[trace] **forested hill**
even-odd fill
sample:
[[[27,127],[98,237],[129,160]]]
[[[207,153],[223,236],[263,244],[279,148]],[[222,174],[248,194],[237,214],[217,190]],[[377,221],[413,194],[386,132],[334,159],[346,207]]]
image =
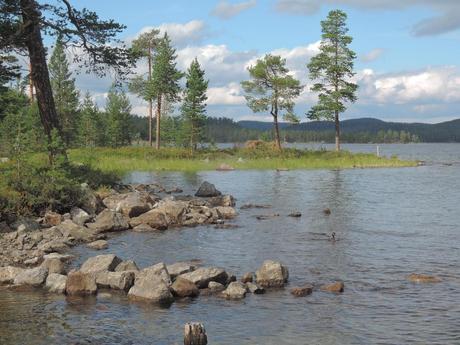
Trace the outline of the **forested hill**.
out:
[[[367,133],[372,137],[376,136],[380,132],[405,132],[418,137],[421,142],[460,142],[460,119],[435,124],[413,123],[387,122],[372,118],[362,118],[358,119],[345,120],[341,122],[341,130],[344,135],[350,134]],[[281,127],[285,132],[295,131],[318,132],[334,132],[334,123],[325,121],[313,121],[298,124],[280,123]],[[254,130],[265,131],[272,129],[272,124],[268,122],[254,121],[240,121],[236,124],[242,128]]]

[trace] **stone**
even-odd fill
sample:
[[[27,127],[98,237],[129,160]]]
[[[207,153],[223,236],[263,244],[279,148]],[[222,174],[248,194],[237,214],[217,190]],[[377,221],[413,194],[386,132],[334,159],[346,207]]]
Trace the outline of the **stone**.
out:
[[[288,215],[289,217],[298,218],[302,217],[302,216],[301,212],[293,212]]]
[[[136,226],[132,229],[134,232],[138,232],[140,233],[156,231],[157,229],[152,228],[152,227],[147,224],[140,224]]]
[[[88,223],[87,227],[94,230],[96,233],[113,232],[127,230],[129,227],[129,225],[127,217],[120,213],[107,209],[106,209],[96,216],[94,223]]]
[[[58,230],[62,235],[64,237],[71,237],[77,241],[84,242],[89,242],[95,239],[97,235],[96,232],[83,226],[77,224],[70,220],[66,220],[57,226],[50,229]]]
[[[326,215],[330,215],[331,214],[331,210],[328,208],[327,208],[323,210],[323,213]]]
[[[19,267],[10,266],[6,266],[4,267],[0,267],[0,285],[9,284],[13,283],[17,275],[18,275],[24,271],[24,269]]]
[[[174,298],[167,284],[163,280],[160,276],[154,275],[141,276],[143,277],[136,278],[134,286],[130,289],[128,293],[128,297],[133,300],[148,301],[154,303],[165,304],[169,304],[173,302]]]
[[[135,262],[132,260],[125,260],[127,261],[123,261],[115,268],[115,272],[132,271],[139,271],[139,269]]]
[[[105,255],[101,255],[89,258],[83,264],[79,270],[83,273],[95,273],[103,271],[114,271],[117,266],[122,262],[120,258],[113,254],[107,254]]]
[[[90,221],[92,217],[84,210],[78,207],[73,207],[70,211],[71,220],[75,223],[82,226],[86,223]]]
[[[411,274],[406,278],[410,281],[414,283],[436,283],[441,282],[441,279],[435,276],[428,275],[424,274],[418,274],[415,273]]]
[[[290,290],[292,291],[290,291],[293,296],[300,297],[304,297],[308,295],[312,294],[313,290],[313,286],[309,284],[299,287],[295,287]]]
[[[96,283],[98,287],[105,288],[109,288],[118,290],[122,290],[127,292],[134,284],[135,277],[135,273],[133,271],[115,272],[110,272],[104,271],[106,272],[100,272],[96,274]]]
[[[36,268],[26,269],[21,272],[15,277],[14,282],[15,285],[24,285],[36,287],[40,286],[44,283],[46,279],[48,274],[48,270],[46,268],[38,267]]]
[[[173,280],[179,275],[194,271],[196,268],[196,266],[186,262],[178,262],[167,266],[167,269],[172,280]]]
[[[289,272],[287,268],[280,263],[275,261],[269,260],[265,260],[262,265],[256,272],[256,283],[263,287],[267,288],[272,287],[283,287],[288,280],[289,276]]]
[[[235,199],[230,195],[222,195],[215,197],[211,197],[206,200],[208,205],[211,207],[215,207],[219,206],[226,207],[234,207],[236,203],[235,204]]]
[[[180,225],[184,222],[187,211],[187,203],[181,201],[163,200],[158,203],[156,210],[164,214],[168,225]]]
[[[261,204],[255,204],[249,203],[241,206],[240,209],[267,209],[272,207],[271,205]]]
[[[195,297],[199,295],[199,290],[196,285],[188,280],[178,277],[174,282],[171,287],[171,290],[174,296],[181,297]]]
[[[164,213],[156,209],[154,209],[137,217],[130,219],[130,225],[134,228],[141,224],[145,224],[149,226],[154,229],[160,230],[164,230],[168,228],[168,225],[166,217]]]
[[[231,219],[237,216],[237,212],[236,211],[233,207],[225,206],[219,206],[215,208],[220,216],[220,218],[227,219]]]
[[[94,295],[97,293],[97,289],[96,280],[95,274],[91,273],[86,273],[79,271],[73,271],[75,272],[70,272],[67,278],[66,285],[66,291],[67,295],[71,295],[71,296],[75,295],[79,296]]]
[[[67,276],[55,273],[50,273],[47,278],[46,280],[45,287],[49,292],[62,294],[65,293],[66,289]]]
[[[327,284],[320,287],[320,290],[327,292],[338,293],[342,293],[344,290],[344,283],[340,281],[330,284]]]
[[[87,243],[87,247],[95,250],[103,250],[108,248],[109,246],[107,241],[105,240],[98,240],[93,242],[92,242],[88,244]]]
[[[143,269],[138,273],[136,275],[136,280],[142,277],[146,277],[154,275],[159,276],[169,287],[172,283],[171,278],[167,269],[166,265],[163,263],[159,263],[157,264]]]
[[[47,269],[49,274],[65,274],[65,266],[63,262],[60,259],[56,258],[52,258],[50,259],[48,258],[44,260],[40,266],[41,267]]]
[[[228,299],[243,299],[245,296],[247,292],[246,286],[243,283],[239,282],[231,282],[226,289],[222,292],[222,296]]]
[[[14,230],[25,231],[32,231],[41,229],[40,225],[35,219],[26,217],[20,217],[20,218],[11,224],[10,225]]]
[[[142,214],[147,212],[151,209],[154,202],[148,193],[144,192],[136,191],[122,194],[114,194],[107,197],[103,200],[103,204],[109,209],[113,211],[120,212],[124,215],[131,218],[139,216]]]
[[[0,233],[10,233],[12,230],[5,221],[1,221],[0,224]]]
[[[245,284],[248,291],[254,294],[263,294],[265,293],[265,289],[256,284],[252,282],[248,282]]]
[[[50,227],[59,225],[63,220],[63,218],[61,214],[54,212],[48,211],[47,213],[46,211],[44,218],[44,222],[43,222],[45,226],[49,226]]]
[[[75,256],[68,254],[62,254],[54,252],[54,253],[47,254],[42,257],[46,260],[47,259],[58,259],[63,262],[68,262],[75,258],[73,257]]]
[[[220,292],[224,290],[225,290],[225,286],[222,284],[214,281],[210,281],[208,285],[208,289],[213,293]]]
[[[103,205],[99,197],[91,190],[85,186],[82,189],[84,193],[81,204],[79,205],[78,206],[89,214],[91,215],[95,215],[99,213],[103,208]]]
[[[241,281],[243,283],[253,282],[253,278],[254,274],[253,272],[249,272],[247,273],[246,273],[242,276]]]
[[[65,239],[57,239],[38,245],[38,249],[46,253],[57,252],[63,252],[67,250],[68,246]]]
[[[202,183],[198,190],[195,194],[195,196],[200,197],[214,197],[219,196],[222,194],[219,190],[218,191],[214,185],[206,181]]]
[[[254,217],[258,220],[268,220],[281,216],[278,214],[266,214],[264,215],[257,215]]]
[[[204,325],[200,323],[186,323],[184,327],[184,340],[183,344],[186,345],[207,345],[208,341],[206,331]]]
[[[227,283],[228,275],[226,271],[220,268],[210,267],[203,267],[195,270],[195,271],[183,274],[179,276],[192,282],[197,285],[198,288],[206,288],[211,281],[219,282],[219,283],[223,284]]]

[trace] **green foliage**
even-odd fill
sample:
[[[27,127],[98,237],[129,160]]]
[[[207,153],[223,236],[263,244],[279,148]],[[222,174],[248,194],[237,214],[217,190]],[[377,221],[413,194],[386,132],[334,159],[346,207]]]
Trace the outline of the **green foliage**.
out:
[[[111,147],[118,147],[130,144],[131,142],[131,128],[130,117],[131,106],[128,98],[125,92],[118,89],[113,85],[108,93],[105,111],[106,111],[107,131],[107,140]]]
[[[95,103],[93,102],[89,93],[86,94],[80,109],[80,119],[78,129],[78,141],[81,146],[88,147],[93,147],[104,144],[106,139],[105,137],[104,124],[99,110]]]
[[[136,57],[145,57],[149,58],[152,54],[158,44],[159,40],[158,36],[160,32],[158,29],[153,29],[149,31],[141,34],[137,38],[132,41],[132,46],[131,48]]]
[[[319,93],[319,102],[308,113],[309,119],[318,119],[335,120],[339,113],[343,113],[346,109],[344,102],[356,102],[356,93],[358,86],[349,80],[354,76],[353,68],[356,55],[349,47],[353,37],[347,35],[348,29],[346,26],[347,15],[342,11],[336,10],[329,12],[327,19],[321,22],[322,32],[322,38],[320,46],[320,53],[312,58],[308,66],[311,79],[317,82],[311,87],[311,91]]]
[[[197,144],[204,140],[204,129],[206,118],[206,106],[207,96],[206,94],[209,82],[204,78],[205,72],[202,70],[197,58],[191,64],[186,75],[186,87],[181,111],[183,120],[183,133],[186,145],[190,147],[193,150],[197,148]]]

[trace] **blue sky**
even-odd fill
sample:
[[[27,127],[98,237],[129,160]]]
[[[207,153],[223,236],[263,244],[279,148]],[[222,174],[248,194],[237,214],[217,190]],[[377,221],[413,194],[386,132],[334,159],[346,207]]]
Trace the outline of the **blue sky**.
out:
[[[227,116],[236,119],[250,119],[271,120],[266,114],[254,114],[246,107],[239,82],[247,77],[246,67],[266,53],[276,53],[285,57],[290,68],[306,87],[297,103],[296,112],[305,121],[304,114],[315,101],[315,95],[308,91],[309,80],[305,65],[317,51],[317,43],[320,38],[320,21],[326,17],[329,10],[339,8],[347,12],[350,34],[355,38],[352,47],[358,55],[355,66],[357,74],[356,80],[360,86],[358,102],[350,107],[342,118],[375,117],[390,121],[437,122],[460,117],[460,72],[458,64],[460,53],[460,1],[454,0],[231,0],[170,1],[140,0],[127,1],[121,0],[75,0],[73,5],[94,10],[103,18],[112,18],[128,26],[121,38],[129,41],[148,27],[159,27],[171,35],[178,51],[178,66],[184,69],[196,55],[206,70],[210,83],[208,113],[212,116]],[[87,76],[78,76],[79,87],[90,90],[101,103],[110,81]],[[140,115],[145,114],[145,104],[132,96],[133,110]],[[145,67],[140,64],[137,73],[145,73]]]

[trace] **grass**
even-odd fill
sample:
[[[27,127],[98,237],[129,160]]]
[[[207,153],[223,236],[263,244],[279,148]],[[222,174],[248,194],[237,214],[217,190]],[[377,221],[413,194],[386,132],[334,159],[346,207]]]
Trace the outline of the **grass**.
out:
[[[192,154],[187,149],[169,148],[163,148],[159,151],[151,148],[139,147],[125,147],[116,149],[108,148],[74,149],[69,151],[70,161],[86,164],[101,171],[122,174],[135,170],[142,171],[186,171],[190,172],[215,170],[222,164],[226,164],[238,170],[260,169],[264,170],[285,169],[337,169],[391,167],[403,167],[416,166],[418,162],[401,160],[396,157],[389,158],[379,157],[373,154],[352,153],[345,151],[341,152],[286,149],[281,152],[266,148],[251,149],[239,148],[220,150],[200,150]]]

